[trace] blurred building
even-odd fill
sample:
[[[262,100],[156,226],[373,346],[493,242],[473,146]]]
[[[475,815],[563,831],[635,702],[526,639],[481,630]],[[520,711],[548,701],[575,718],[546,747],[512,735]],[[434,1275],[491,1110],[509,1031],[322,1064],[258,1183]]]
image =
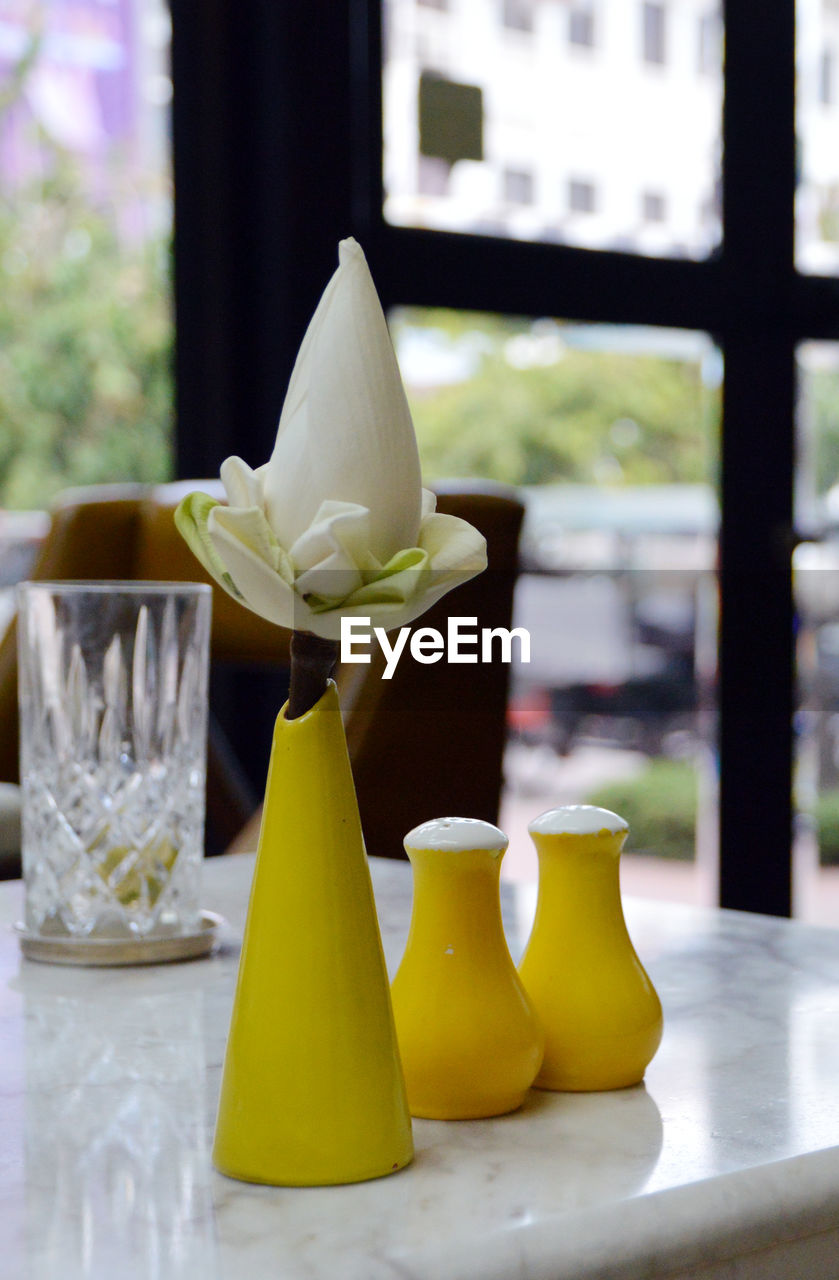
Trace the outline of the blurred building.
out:
[[[5,189],[49,174],[58,152],[71,157],[84,168],[93,200],[100,199],[119,207],[122,230],[138,233],[167,226],[170,220],[168,121],[171,86],[168,69],[169,15],[164,0],[20,0],[5,0],[0,7],[0,168]]]
[[[720,241],[720,173],[723,37],[722,16],[714,0],[401,0],[385,0],[385,179],[387,220],[397,224],[485,233],[669,256],[705,258]],[[798,0],[798,127],[800,138],[799,261],[809,271],[839,268],[839,172],[835,144],[839,105],[839,5],[836,0]]]

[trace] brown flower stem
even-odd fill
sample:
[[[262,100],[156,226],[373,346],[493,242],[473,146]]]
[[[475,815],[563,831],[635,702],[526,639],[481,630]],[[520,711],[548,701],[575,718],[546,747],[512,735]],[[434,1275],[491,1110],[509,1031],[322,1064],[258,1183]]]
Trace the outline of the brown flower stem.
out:
[[[298,718],[307,712],[319,701],[325,690],[338,658],[339,642],[327,640],[308,632],[294,630],[291,641],[291,661],[289,695],[286,714],[286,719],[290,720]]]

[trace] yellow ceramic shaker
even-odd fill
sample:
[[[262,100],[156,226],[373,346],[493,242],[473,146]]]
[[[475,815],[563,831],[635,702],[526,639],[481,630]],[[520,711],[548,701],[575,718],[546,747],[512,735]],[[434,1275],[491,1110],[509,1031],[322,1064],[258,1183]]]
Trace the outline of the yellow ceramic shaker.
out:
[[[520,976],[546,1031],[546,1049],[536,1086],[552,1090],[586,1091],[615,1089],[639,1083],[660,1042],[663,1024],[660,1000],[633,947],[624,921],[619,882],[619,858],[628,830],[626,822],[611,811],[587,805],[575,805],[547,811],[528,824],[539,857],[539,886],[533,930],[519,967]]]
[[[446,1120],[478,1118],[503,1114],[519,1107],[540,1066],[544,1038],[510,956],[502,926],[499,891],[500,864],[508,842],[504,832],[487,822],[466,818],[442,818],[423,823],[406,835],[404,844],[413,868],[414,893],[410,931],[403,958],[392,985],[393,1008],[410,1109],[414,1116]]]

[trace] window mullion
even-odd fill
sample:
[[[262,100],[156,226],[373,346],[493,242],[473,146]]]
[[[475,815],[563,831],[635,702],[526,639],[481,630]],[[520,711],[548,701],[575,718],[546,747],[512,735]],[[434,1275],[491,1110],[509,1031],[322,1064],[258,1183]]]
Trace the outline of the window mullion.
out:
[[[720,898],[724,906],[780,914],[791,913],[791,872],[794,654],[791,549],[794,449],[795,333],[792,321],[795,163],[794,96],[795,9],[793,0],[766,6],[754,0],[728,0],[726,7],[726,81],[723,132],[724,247],[722,256],[726,311],[721,337],[725,359],[721,492],[720,761]]]

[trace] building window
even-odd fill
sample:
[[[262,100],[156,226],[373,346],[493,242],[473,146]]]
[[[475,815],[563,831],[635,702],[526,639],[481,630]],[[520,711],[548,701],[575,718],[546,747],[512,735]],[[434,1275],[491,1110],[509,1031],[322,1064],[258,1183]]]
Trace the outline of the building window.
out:
[[[822,105],[831,105],[834,100],[834,60],[833,51],[829,49],[824,49],[821,55],[819,67],[819,76],[818,99]]]
[[[585,180],[571,179],[568,186],[568,205],[571,212],[591,214],[595,212],[596,206],[596,191],[593,183]]]
[[[533,0],[503,0],[502,9],[502,21],[505,28],[526,32],[532,32],[534,23]]]
[[[646,191],[642,193],[642,218],[645,223],[660,223],[665,221],[666,215],[666,199],[664,195],[658,192]]]
[[[506,169],[503,174],[503,197],[506,203],[525,205],[532,204],[534,199],[534,182],[533,175],[530,171]]]
[[[449,80],[432,71],[422,71],[418,86],[418,113],[419,147],[421,155],[440,158],[451,164],[464,159],[479,161],[483,159],[483,92],[481,87]]]
[[[697,66],[698,72],[702,75],[711,75],[719,71],[721,63],[720,40],[720,17],[718,11],[711,11],[700,16],[698,26],[698,43]]]
[[[665,8],[663,4],[648,1],[642,5],[642,25],[643,59],[646,63],[662,65],[666,62],[665,45]]]
[[[445,196],[448,192],[451,167],[447,161],[438,157],[433,157],[420,154],[418,161],[417,183],[419,193],[426,196]]]
[[[577,6],[571,8],[569,12],[568,38],[570,44],[585,47],[595,47],[595,26],[593,9],[587,6]]]
[[[699,215],[701,224],[705,225],[713,223],[719,213],[717,201],[713,196],[701,201]]]

